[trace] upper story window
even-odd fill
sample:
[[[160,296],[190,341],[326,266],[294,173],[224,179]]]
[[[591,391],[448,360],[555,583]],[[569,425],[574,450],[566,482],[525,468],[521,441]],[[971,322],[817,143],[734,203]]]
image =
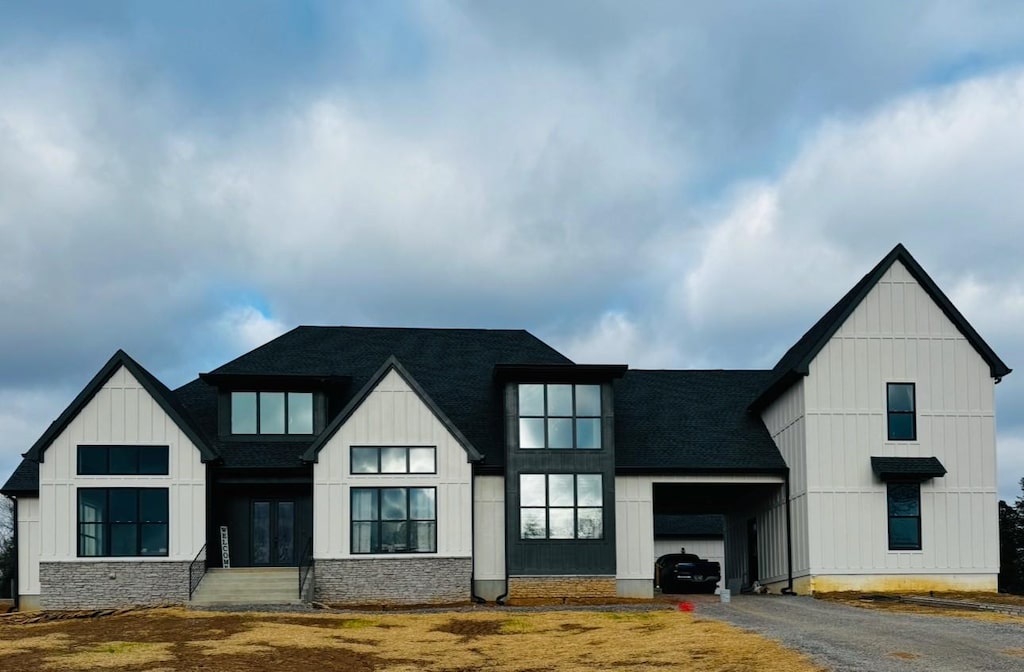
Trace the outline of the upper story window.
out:
[[[313,434],[313,394],[308,392],[231,392],[231,434]]]
[[[351,447],[351,474],[430,474],[436,473],[436,447]]]
[[[519,412],[519,447],[525,449],[598,449],[602,448],[601,423],[601,385],[565,384],[520,384],[518,390]]]
[[[887,383],[887,413],[888,441],[916,441],[916,410],[915,387],[914,383]]]
[[[78,445],[77,450],[77,475],[167,475],[169,471],[169,447],[165,445]]]

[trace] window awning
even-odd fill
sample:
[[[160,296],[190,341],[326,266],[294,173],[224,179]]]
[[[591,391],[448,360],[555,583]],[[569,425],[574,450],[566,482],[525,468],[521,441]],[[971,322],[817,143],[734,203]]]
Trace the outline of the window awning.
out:
[[[948,472],[936,457],[873,457],[871,459],[872,470],[884,481],[891,480],[925,480],[943,476]]]

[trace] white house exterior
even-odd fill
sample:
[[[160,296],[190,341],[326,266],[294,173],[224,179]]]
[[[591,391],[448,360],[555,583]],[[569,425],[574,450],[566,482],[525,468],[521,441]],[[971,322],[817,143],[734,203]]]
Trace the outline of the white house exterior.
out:
[[[770,371],[643,371],[620,365],[578,365],[524,331],[301,327],[172,391],[119,350],[25,454],[25,459],[0,491],[16,501],[19,607],[53,609],[190,602],[196,588],[238,568],[290,569],[297,578],[294,597],[345,605],[654,595],[654,559],[684,547],[724,566],[723,585],[739,592],[758,582],[776,591],[995,589],[998,570],[994,388],[1009,370],[903,247],[898,245],[807,332]],[[659,532],[659,519],[720,515],[719,530],[709,538]]]

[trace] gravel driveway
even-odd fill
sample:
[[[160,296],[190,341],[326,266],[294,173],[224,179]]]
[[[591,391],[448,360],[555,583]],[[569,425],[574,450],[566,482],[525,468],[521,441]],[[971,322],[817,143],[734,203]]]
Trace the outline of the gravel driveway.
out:
[[[880,672],[918,670],[958,672],[1000,670],[1024,671],[1024,626],[1014,623],[999,623],[944,616],[932,616],[864,609],[805,597],[759,596],[733,596],[731,603],[699,602],[696,611],[699,616],[726,621],[742,628],[757,632],[810,655],[815,661],[834,670]]]

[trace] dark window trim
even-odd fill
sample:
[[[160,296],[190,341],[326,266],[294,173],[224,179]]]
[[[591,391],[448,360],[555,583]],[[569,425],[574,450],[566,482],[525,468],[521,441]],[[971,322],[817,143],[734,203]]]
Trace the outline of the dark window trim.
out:
[[[893,551],[919,551],[923,549],[922,537],[921,510],[921,496],[920,481],[914,480],[891,480],[886,483],[886,502],[887,516],[888,550]],[[917,507],[917,516],[911,516],[893,515],[890,506],[890,489],[891,485],[910,485],[916,487]],[[917,527],[917,543],[913,545],[897,545],[893,544],[892,523],[894,519],[901,520],[916,519]]]
[[[77,491],[75,504],[76,510],[76,557],[83,558],[135,558],[168,557],[170,544],[170,511],[169,488],[113,487],[79,487]],[[111,519],[110,504],[110,491],[134,491],[136,496],[136,510],[140,512],[136,517],[141,519],[141,509],[140,500],[142,491],[154,491],[163,492],[168,500],[167,504],[168,520],[160,521],[150,521],[140,520],[114,523]],[[132,555],[112,555],[111,550],[112,536],[110,532],[111,525],[136,525],[136,553]],[[105,512],[108,520],[85,522],[81,521],[81,496],[82,492],[103,492],[105,496]],[[145,554],[141,553],[142,535],[142,529],[143,525],[164,525],[167,530],[167,540],[168,550],[163,553],[149,553]],[[101,525],[104,529],[104,537],[102,553],[93,555],[86,555],[82,553],[82,535],[83,525]]]
[[[437,486],[396,486],[394,487],[350,487],[350,528],[349,549],[351,555],[429,555],[438,553],[438,509]],[[433,550],[427,551],[414,550],[394,551],[383,550],[357,551],[353,550],[353,542],[356,523],[371,523],[376,532],[378,543],[381,538],[381,522],[396,523],[433,522]],[[401,520],[390,520],[384,521],[381,516],[381,493],[386,490],[404,490],[406,518]],[[432,490],[434,494],[434,518],[410,518],[410,490]],[[376,519],[355,519],[353,502],[354,496],[357,491],[373,491],[376,499],[376,507],[377,515]],[[411,534],[412,526],[407,526],[407,535]]]
[[[596,543],[605,541],[605,516],[607,509],[604,499],[605,474],[600,472],[521,472],[517,477],[526,475],[545,476],[545,503],[544,507],[536,506],[523,506],[522,501],[521,479],[517,484],[519,499],[519,541],[528,544],[549,544],[553,542],[569,542],[576,544]],[[549,496],[549,478],[558,475],[573,476],[573,506],[552,506],[547,503]],[[599,476],[601,480],[602,504],[598,506],[580,506],[578,502],[578,476],[590,476]],[[555,538],[550,537],[550,509],[573,509],[573,537]],[[541,538],[524,537],[522,533],[522,510],[527,509],[541,509],[545,509],[545,537]],[[579,515],[577,511],[581,509],[601,509],[601,537],[583,538],[578,537],[579,529]]]
[[[604,427],[601,421],[603,416],[604,386],[596,383],[552,382],[522,383],[517,383],[516,388],[517,420],[516,425],[517,439],[517,447],[524,451],[546,451],[557,452],[572,451],[597,452],[604,449],[605,444]],[[544,398],[544,415],[523,414],[519,406],[519,390],[522,385],[539,385],[543,388]],[[571,407],[572,411],[571,415],[549,415],[548,410],[548,387],[552,385],[566,385],[570,387],[572,393]],[[567,448],[551,448],[548,431],[548,419],[572,419],[572,446]],[[519,419],[544,419],[544,447],[527,448],[522,446]],[[576,410],[576,399],[577,387],[582,385],[598,388],[599,396],[599,409],[597,415],[577,415]],[[577,423],[578,419],[599,420],[600,444],[597,448],[578,448],[577,443]]]
[[[361,445],[351,445],[349,449],[349,474],[353,476],[394,476],[411,475],[415,476],[428,475],[437,475],[437,445],[389,445],[383,446]],[[405,472],[381,472],[381,449],[398,448],[405,450]],[[409,449],[432,449],[434,454],[434,470],[423,472],[410,472],[410,460]],[[375,449],[377,470],[373,472],[355,472],[354,467],[353,453],[355,449]]]
[[[127,475],[142,476],[165,476],[169,475],[170,458],[169,453],[169,445],[162,444],[78,444],[76,455],[76,474],[87,476],[123,476]],[[110,467],[110,452],[111,448],[120,449],[134,449],[134,457],[135,471],[113,472]],[[164,455],[164,464],[163,471],[155,472],[139,472],[139,465],[140,461],[139,454],[141,450],[152,450],[155,449],[163,449]],[[82,448],[90,449],[105,450],[105,467],[103,471],[86,473],[82,471],[83,465]]]
[[[229,436],[246,438],[259,437],[297,437],[301,440],[316,435],[316,408],[317,398],[315,392],[304,390],[273,390],[235,389],[228,392],[228,415],[227,428]],[[235,393],[256,395],[256,433],[236,433],[232,431],[232,427],[234,408],[233,397]],[[262,422],[260,397],[263,393],[284,395],[284,433],[262,433],[261,428]],[[292,394],[310,394],[312,403],[311,431],[307,433],[289,432],[290,408],[290,398]]]
[[[887,430],[887,441],[894,442],[913,441],[917,441],[917,424],[916,420],[917,412],[916,383],[912,382],[886,382],[886,408]],[[889,409],[889,402],[892,386],[910,386],[911,390],[913,408],[909,411],[893,411]],[[893,415],[909,415],[911,418],[911,437],[895,438],[893,436],[892,419]]]

